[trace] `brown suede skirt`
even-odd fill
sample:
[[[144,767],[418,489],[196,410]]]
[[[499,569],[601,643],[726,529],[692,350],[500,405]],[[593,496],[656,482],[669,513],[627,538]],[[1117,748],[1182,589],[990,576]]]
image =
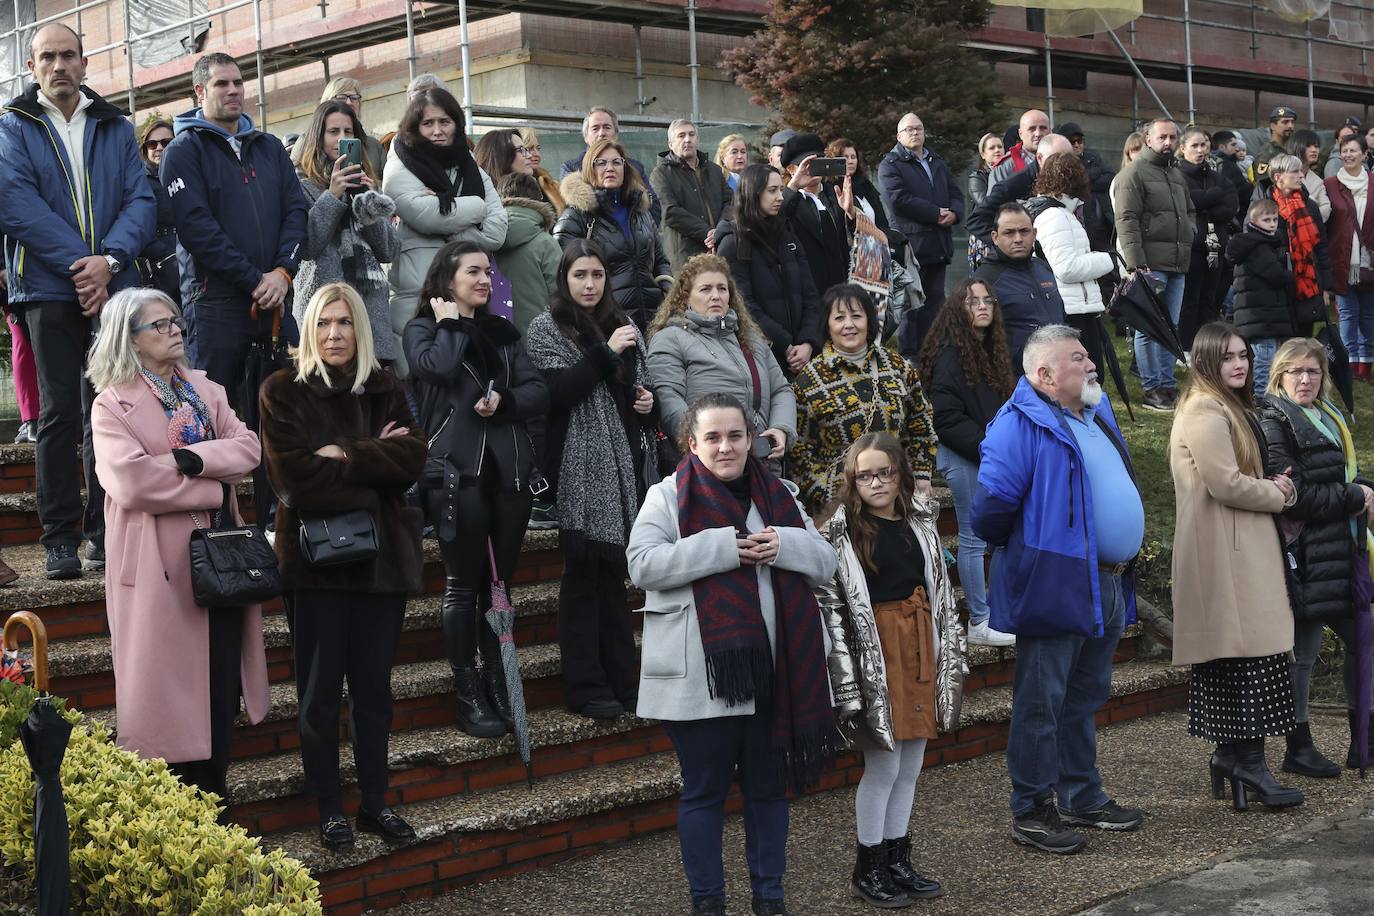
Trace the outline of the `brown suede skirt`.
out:
[[[932,614],[924,587],[918,586],[908,599],[876,603],[873,609],[884,662],[895,740],[937,737],[936,692],[936,664]]]

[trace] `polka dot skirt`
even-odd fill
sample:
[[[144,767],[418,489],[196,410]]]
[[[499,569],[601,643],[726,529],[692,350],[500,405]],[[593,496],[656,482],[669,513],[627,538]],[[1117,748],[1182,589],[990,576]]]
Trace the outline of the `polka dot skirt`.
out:
[[[1226,658],[1193,665],[1188,704],[1190,734],[1214,742],[1229,742],[1287,734],[1295,725],[1295,710],[1289,663],[1285,653],[1257,658]]]

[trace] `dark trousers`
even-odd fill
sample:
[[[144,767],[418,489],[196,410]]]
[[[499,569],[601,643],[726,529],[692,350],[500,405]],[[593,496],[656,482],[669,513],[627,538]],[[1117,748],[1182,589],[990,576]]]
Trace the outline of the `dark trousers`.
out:
[[[626,606],[625,562],[596,557],[566,559],[559,594],[559,635],[566,705],[576,712],[592,700],[616,698],[628,709],[634,709],[637,697],[636,653],[631,616]]]
[[[1206,251],[1193,250],[1189,270],[1186,276],[1183,301],[1178,328],[1180,340],[1186,350],[1191,350],[1193,340],[1199,327],[1218,320],[1220,301],[1216,291],[1221,278],[1221,267],[1209,265]]]
[[[37,510],[43,529],[41,540],[43,546],[78,545],[83,537],[102,544],[104,531],[103,508],[104,492],[96,476],[90,424],[94,391],[84,376],[86,356],[97,322],[83,315],[76,301],[25,302],[24,316],[36,364],[40,398],[36,454]],[[80,444],[88,499],[83,512],[80,478],[74,460]]]
[[[318,589],[295,589],[293,598],[292,622],[301,743],[306,790],[317,796],[321,818],[342,812],[339,760],[341,695],[345,677],[348,682],[354,756],[363,809],[376,814],[384,805],[388,779],[387,750],[393,707],[390,678],[404,618],[406,595]]]
[[[233,299],[198,299],[186,308],[186,317],[188,322],[187,353],[193,367],[206,372],[209,378],[225,388],[231,404],[239,414],[243,416],[242,388],[246,359],[253,341],[270,337],[272,313],[263,311],[256,320],[251,317],[252,298],[246,296]],[[297,342],[299,338],[288,300],[283,312],[281,334],[289,342]]]
[[[230,761],[230,746],[234,721],[239,709],[241,693],[241,649],[244,615],[243,608],[218,608],[209,611],[209,663],[211,754],[206,760],[169,763],[169,770],[183,782],[219,796],[228,804],[227,773]]]
[[[724,896],[723,842],[724,804],[732,782],[738,779],[743,797],[747,860],[754,899],[782,899],[789,820],[788,802],[781,772],[770,738],[770,715],[764,711],[749,715],[664,723],[680,762],[683,784],[678,807],[678,832],[686,877],[694,899]]]
[[[1080,332],[1080,340],[1088,354],[1090,360],[1096,368],[1100,383],[1105,385],[1108,372],[1103,353],[1103,339],[1105,335],[1101,314],[1078,314],[1065,316],[1067,323]]]
[[[945,299],[945,290],[947,263],[931,264],[914,264],[910,266],[918,271],[926,299],[924,305],[916,314],[916,325],[918,337],[916,345],[919,350]]]

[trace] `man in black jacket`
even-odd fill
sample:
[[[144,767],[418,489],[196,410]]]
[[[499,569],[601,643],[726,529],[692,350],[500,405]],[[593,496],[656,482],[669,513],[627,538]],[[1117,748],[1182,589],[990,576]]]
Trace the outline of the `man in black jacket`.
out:
[[[973,277],[987,285],[1001,306],[1014,372],[1023,375],[1022,354],[1029,336],[1039,327],[1065,323],[1065,311],[1053,272],[1044,260],[1035,256],[1035,229],[1029,212],[1018,203],[1006,203],[998,211],[991,239],[994,247]]]
[[[213,52],[198,59],[191,74],[199,107],[174,118],[175,138],[164,154],[160,177],[172,203],[177,232],[183,299],[190,328],[188,350],[192,363],[228,390],[231,401],[241,411],[239,392],[250,343],[270,334],[273,311],[282,309],[283,334],[294,341],[296,334],[288,298],[305,239],[308,205],[288,154],[276,137],[256,129],[243,110],[243,80],[237,63],[228,55]]]
[[[721,168],[699,149],[697,128],[690,120],[678,118],[668,126],[669,149],[659,154],[658,161],[650,176],[650,184],[662,202],[664,213],[660,232],[663,246],[676,274],[692,256],[715,250],[714,234],[717,224],[731,209],[733,194]]]

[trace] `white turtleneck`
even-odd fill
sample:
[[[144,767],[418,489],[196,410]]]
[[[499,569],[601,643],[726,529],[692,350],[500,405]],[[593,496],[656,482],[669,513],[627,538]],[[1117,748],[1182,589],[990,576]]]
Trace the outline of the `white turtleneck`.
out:
[[[48,114],[56,135],[62,142],[67,152],[72,188],[75,196],[78,224],[83,236],[87,235],[85,194],[86,188],[86,167],[84,161],[84,141],[87,119],[86,110],[94,101],[78,89],[79,102],[70,119],[66,118],[59,107],[40,90],[37,95],[39,103]]]

